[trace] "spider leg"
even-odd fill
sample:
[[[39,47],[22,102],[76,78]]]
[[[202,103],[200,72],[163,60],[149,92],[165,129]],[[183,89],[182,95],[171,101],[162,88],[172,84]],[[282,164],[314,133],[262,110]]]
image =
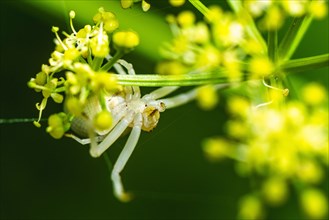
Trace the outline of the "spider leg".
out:
[[[172,108],[185,104],[190,101],[191,101],[196,98],[198,87],[197,87],[185,93],[172,97],[158,100],[164,103],[166,107],[166,109]],[[217,90],[225,88],[229,86],[228,84],[217,84],[219,85],[214,85],[215,89]]]
[[[158,100],[164,103],[166,107],[166,109],[173,108],[184,104],[192,100],[196,97],[197,91],[196,89],[192,89],[191,91],[181,94],[178,95],[173,97],[162,99]]]
[[[165,86],[167,87],[162,87],[153,91],[150,93],[144,96],[143,99],[150,100],[155,100],[163,97],[173,92],[179,88],[178,86]]]
[[[141,132],[142,122],[142,116],[140,112],[139,114],[137,114],[134,120],[134,127],[133,127],[130,135],[126,143],[115,164],[114,165],[111,177],[113,184],[114,193],[117,198],[122,201],[129,201],[130,199],[130,195],[125,192],[124,189],[121,179],[120,174],[126,164],[134,149],[137,144]]]
[[[127,69],[129,75],[135,75],[135,71],[132,64],[129,63],[124,60],[120,59],[116,62],[120,64]],[[134,92],[134,96],[136,97],[140,97],[140,90],[138,86],[132,86],[132,88]]]
[[[79,143],[83,145],[86,145],[91,143],[91,139],[89,138],[84,138],[82,139],[78,137],[73,134],[65,134],[65,136],[73,139]],[[96,136],[96,138],[95,136],[96,142],[100,142],[106,137],[103,135],[99,136]]]
[[[120,136],[125,130],[132,121],[132,116],[133,115],[129,114],[121,120],[113,129],[104,139],[100,144],[95,146],[91,146],[90,151],[91,156],[94,157],[98,157],[110,147]]]

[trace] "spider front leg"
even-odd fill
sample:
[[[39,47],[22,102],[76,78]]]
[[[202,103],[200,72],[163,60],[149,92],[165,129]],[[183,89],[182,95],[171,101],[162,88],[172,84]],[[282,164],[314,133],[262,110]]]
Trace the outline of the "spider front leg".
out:
[[[90,152],[91,156],[96,157],[98,157],[110,147],[120,136],[125,130],[132,121],[132,115],[130,114],[128,115],[122,119],[104,139],[100,144],[94,146],[92,145],[90,149]]]
[[[124,191],[124,188],[121,180],[120,173],[123,169],[131,155],[134,149],[137,144],[141,131],[142,123],[142,114],[140,113],[135,116],[134,123],[134,125],[126,143],[115,164],[114,165],[112,172],[111,177],[113,184],[114,193],[117,198],[122,201],[125,202],[129,201],[132,198],[129,194]]]
[[[189,102],[196,98],[197,94],[197,89],[198,91],[199,87],[197,87],[185,93],[181,94],[169,98],[165,98],[158,100],[164,103],[166,107],[166,109],[168,109],[180,106]],[[214,85],[215,90],[220,90],[228,87],[230,85],[223,83],[225,84],[220,84]]]

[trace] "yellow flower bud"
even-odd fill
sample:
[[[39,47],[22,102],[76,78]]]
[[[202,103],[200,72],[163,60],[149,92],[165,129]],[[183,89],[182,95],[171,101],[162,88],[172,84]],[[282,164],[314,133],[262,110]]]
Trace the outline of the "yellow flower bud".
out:
[[[111,113],[106,110],[102,110],[104,111],[99,112],[94,118],[93,124],[96,129],[102,131],[110,128],[112,124],[112,118]]]
[[[108,37],[104,31],[104,35],[103,32],[101,37],[98,36],[102,33],[98,33],[100,34],[94,37],[90,40],[90,47],[92,51],[92,54],[97,57],[104,57],[108,55],[110,51]]]
[[[166,74],[171,75],[178,75],[183,74],[186,72],[186,68],[181,62],[171,61],[165,61],[158,63],[158,65],[156,67],[156,72],[157,74],[161,74],[166,75]]]
[[[326,5],[326,1],[322,1],[318,0],[316,1],[311,1],[309,7],[309,11],[315,18],[320,19],[324,18],[327,15],[328,11],[328,6]]]
[[[65,106],[67,110],[67,111],[75,116],[80,116],[83,110],[83,106],[82,104],[77,98],[73,97],[70,97],[66,99]]]
[[[64,60],[67,60],[72,61],[76,59],[80,56],[80,52],[75,48],[70,48],[64,52]]]
[[[104,89],[107,91],[113,91],[117,89],[118,87],[116,78],[114,74],[110,74],[106,72],[100,72],[95,74],[92,80],[92,87],[94,91],[96,91],[100,89]]]
[[[183,27],[187,27],[193,25],[195,21],[195,14],[194,16],[193,12],[189,11],[184,11],[182,12],[178,15],[177,20],[180,26],[181,25]]]
[[[123,9],[129,8],[133,5],[134,1],[132,0],[121,0],[121,4],[122,8],[125,8]]]
[[[219,138],[211,138],[204,140],[204,142],[202,144],[203,150],[205,154],[208,159],[213,161],[222,159],[228,156],[230,150],[229,149],[229,144],[226,140]]]
[[[183,5],[185,2],[185,0],[169,0],[170,5],[175,6],[173,7],[178,7]]]
[[[327,98],[326,90],[319,84],[315,83],[311,83],[309,84],[303,88],[302,93],[302,97],[304,101],[305,102],[310,105],[317,105],[323,103]]]
[[[75,11],[72,11],[72,9],[69,13],[69,17],[72,19],[76,18],[75,17]]]
[[[284,16],[280,9],[278,7],[274,7],[274,6],[269,8],[264,19],[264,25],[267,30],[275,30],[279,29],[282,25],[284,20]]]
[[[48,119],[48,123],[49,125],[46,130],[52,137],[56,139],[60,139],[64,134],[65,133],[64,128],[63,121],[61,117],[57,114],[53,114],[55,115],[51,115]]]
[[[325,196],[321,191],[314,189],[309,189],[302,192],[301,199],[301,204],[306,214],[312,219],[325,219],[328,213],[328,202]]]
[[[44,72],[38,72],[40,73],[36,74],[36,77],[34,81],[37,85],[45,85],[47,81],[47,74]]]
[[[218,102],[218,96],[215,89],[212,85],[201,86],[197,91],[197,95],[196,98],[200,107],[205,110],[210,110],[214,108]]]
[[[244,118],[247,117],[248,114],[250,110],[250,103],[247,99],[242,97],[235,96],[231,98],[230,98],[228,102],[228,109],[231,114],[235,116],[239,116]]]
[[[274,69],[274,66],[272,62],[266,57],[256,57],[252,58],[249,64],[249,69],[252,78],[259,78],[267,76],[273,73]]]
[[[47,89],[48,90],[42,90],[42,93],[45,98],[48,98],[51,94],[53,89],[55,89],[57,85],[57,78],[53,78],[53,79],[44,85]]]
[[[139,43],[139,37],[137,33],[133,31],[118,31],[113,34],[113,42],[117,48],[128,49],[132,49],[138,45]]]
[[[117,29],[119,27],[119,23],[117,19],[116,18],[112,18],[104,22],[104,30],[110,33]]]
[[[241,219],[252,220],[261,219],[263,215],[263,208],[260,200],[256,196],[250,195],[246,195],[248,196],[243,197],[240,203],[240,207],[238,215],[240,220]]]
[[[52,93],[51,96],[53,100],[57,103],[62,103],[63,99],[64,99],[63,95],[56,93]]]
[[[142,2],[142,8],[144,12],[148,11],[149,10],[151,5],[144,0]]]
[[[262,188],[262,192],[264,196],[268,203],[269,203],[272,205],[279,205],[283,203],[286,200],[287,196],[288,190],[287,186],[285,182],[282,178],[274,177],[270,177],[272,178],[267,179],[263,185]]]

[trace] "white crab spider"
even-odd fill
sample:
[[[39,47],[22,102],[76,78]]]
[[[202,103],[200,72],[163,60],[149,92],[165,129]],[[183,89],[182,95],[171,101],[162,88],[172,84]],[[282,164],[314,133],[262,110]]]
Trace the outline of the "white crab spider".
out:
[[[134,149],[140,136],[141,130],[150,131],[157,126],[160,115],[165,109],[172,108],[183,104],[195,98],[196,94],[196,88],[189,92],[181,94],[171,98],[159,99],[178,89],[178,86],[170,86],[157,89],[147,95],[141,96],[140,90],[138,86],[124,86],[123,92],[107,97],[106,102],[108,110],[112,113],[113,123],[111,128],[105,131],[96,131],[97,135],[96,137],[92,134],[88,133],[88,127],[91,128],[91,122],[86,119],[77,118],[72,121],[71,129],[79,135],[87,135],[91,138],[85,139],[81,139],[73,135],[68,135],[82,144],[91,144],[90,151],[91,156],[98,157],[108,149],[121,135],[125,131],[127,127],[132,127],[132,130],[123,149],[114,165],[111,176],[115,196],[119,199],[123,201],[129,200],[129,195],[125,193],[121,179],[120,174],[126,164]],[[101,109],[96,99],[89,102],[84,110],[84,114],[89,118],[93,118]],[[123,60],[120,60],[113,66],[119,74],[126,74],[124,67],[130,75],[135,73],[132,65]]]

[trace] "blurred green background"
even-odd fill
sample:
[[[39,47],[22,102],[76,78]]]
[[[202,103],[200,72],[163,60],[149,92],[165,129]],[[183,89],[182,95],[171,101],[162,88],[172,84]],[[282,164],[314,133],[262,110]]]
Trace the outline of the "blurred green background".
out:
[[[249,180],[236,176],[233,161],[225,161],[218,163],[211,163],[205,159],[200,144],[204,138],[222,133],[225,120],[225,108],[222,104],[215,109],[207,112],[201,110],[193,103],[162,113],[158,127],[151,133],[143,133],[137,147],[121,175],[127,190],[135,193],[135,199],[129,203],[121,203],[115,199],[112,193],[112,185],[109,172],[103,159],[94,159],[88,155],[88,146],[82,146],[73,140],[66,138],[56,141],[45,132],[45,125],[39,130],[31,123],[9,124],[0,124],[1,140],[1,195],[1,219],[235,219],[238,199],[250,189]],[[70,33],[68,23],[68,11],[72,9],[76,11],[76,27],[80,28],[85,24],[92,22],[92,17],[100,6],[116,13],[123,28],[132,28],[140,33],[142,42],[140,47],[125,58],[134,65],[137,73],[152,73],[156,62],[159,58],[158,48],[163,40],[170,40],[170,33],[165,21],[165,13],[177,13],[180,9],[170,7],[167,1],[155,1],[149,14],[142,13],[138,4],[133,10],[123,11],[117,1],[21,1],[1,1],[1,87],[1,118],[30,118],[38,115],[34,105],[41,100],[41,96],[26,86],[27,81],[39,71],[42,63],[47,63],[50,54],[54,47],[51,26],[55,25]],[[297,57],[316,55],[328,52],[328,19],[313,24],[295,55]],[[296,199],[293,195],[285,207],[269,210],[269,219],[303,219]],[[328,87],[328,68],[293,76],[291,80],[296,89],[307,80],[318,81]],[[111,160],[115,161],[126,140],[125,136],[115,143],[108,152]],[[49,102],[44,116],[60,111],[59,107]],[[204,1],[208,4],[216,2],[225,6],[221,1]],[[141,91],[150,91],[149,87]]]

